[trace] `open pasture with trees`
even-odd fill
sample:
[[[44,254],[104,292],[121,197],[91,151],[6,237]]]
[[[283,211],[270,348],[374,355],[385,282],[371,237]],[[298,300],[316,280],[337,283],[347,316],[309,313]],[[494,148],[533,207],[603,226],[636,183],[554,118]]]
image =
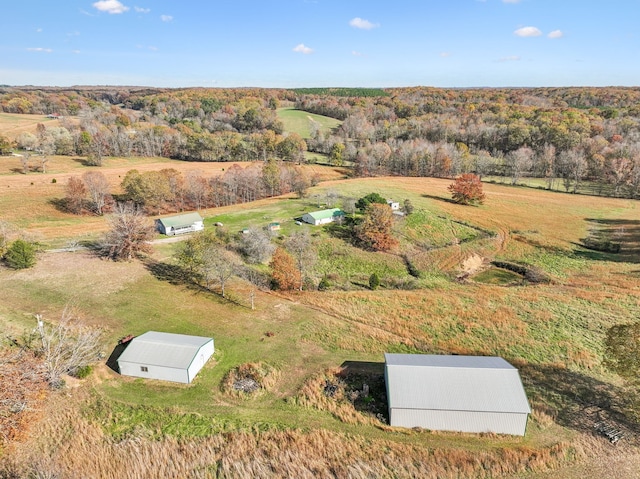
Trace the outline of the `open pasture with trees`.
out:
[[[602,365],[605,334],[612,325],[634,321],[638,303],[638,213],[632,200],[591,198],[488,184],[485,205],[473,207],[454,204],[447,189],[450,180],[407,178],[373,178],[362,180],[334,180],[310,189],[307,199],[290,197],[206,211],[208,230],[220,219],[230,233],[280,220],[285,227],[271,241],[290,248],[286,238],[306,230],[318,256],[304,269],[308,284],[303,292],[268,292],[235,275],[227,281],[225,299],[217,286],[184,278],[176,255],[182,243],[156,246],[156,252],[142,261],[111,263],[85,252],[41,254],[38,263],[28,271],[0,270],[0,319],[13,338],[34,325],[34,312],[51,321],[72,302],[90,326],[102,329],[107,358],[121,336],[153,330],[214,336],[217,353],[191,387],[122,378],[102,364],[61,405],[57,393],[51,393],[44,419],[34,424],[28,449],[16,445],[14,470],[70,471],[99,469],[106,478],[140,466],[139,450],[167,461],[180,453],[184,460],[172,460],[171,474],[189,474],[202,467],[212,476],[257,475],[266,467],[286,475],[310,470],[376,471],[380,475],[439,477],[515,477],[515,473],[562,467],[610,454],[608,441],[592,433],[594,422],[606,418],[629,433],[617,449],[632,453],[636,431],[631,391]],[[310,378],[350,361],[379,363],[385,351],[502,355],[519,367],[534,411],[524,439],[392,430],[355,401],[334,399],[313,388]],[[363,249],[334,228],[294,224],[292,215],[315,208],[319,202],[361,198],[372,191],[400,200],[409,199],[416,208],[411,215],[396,219],[393,229],[401,245],[397,251],[376,252]],[[458,279],[472,255],[539,267],[553,280],[549,283],[502,287]],[[258,393],[230,393],[223,386],[230,370],[255,370],[242,365],[263,363],[267,386]],[[596,227],[606,230],[623,229],[620,253],[595,252],[580,245]],[[63,422],[72,435],[62,450],[55,440]],[[29,454],[34,446],[51,458],[43,462]],[[380,286],[373,292],[368,283],[373,272],[380,276]],[[412,276],[402,252],[410,252],[416,275]],[[325,276],[330,284],[322,291],[313,290]],[[391,462],[379,455],[380,450],[395,451]],[[288,449],[287,459],[274,451]],[[117,444],[119,461],[111,460]],[[269,273],[258,263],[256,272]],[[91,456],[94,469],[84,460]]]
[[[21,138],[41,150],[26,162],[18,157],[0,156],[0,253],[20,240],[35,246],[35,263],[15,270],[5,261],[0,266],[0,395],[0,452],[0,477],[126,477],[134,472],[153,477],[256,477],[597,478],[615,466],[617,477],[635,477],[640,456],[637,383],[624,372],[636,353],[622,335],[635,335],[640,294],[640,213],[636,198],[637,89],[551,89],[485,90],[393,89],[369,92],[268,90],[26,89],[1,89],[0,107],[10,114],[74,114],[79,121],[50,131],[48,124]],[[525,437],[447,433],[390,428],[386,422],[386,399],[381,385],[383,352],[500,355],[518,367],[533,410]],[[122,377],[112,370],[120,338],[150,330],[214,337],[217,352],[190,386]],[[110,261],[101,252],[123,200],[152,217],[197,209],[205,219],[205,232],[146,245],[129,261]],[[37,331],[57,331],[70,309],[81,324],[70,336],[100,338],[99,359],[90,365],[62,362],[52,382]],[[467,206],[452,199],[451,184],[462,173],[501,175],[509,185],[482,182],[483,202]],[[331,117],[342,123],[306,136],[286,124],[306,112]],[[312,226],[299,221],[305,212],[340,207],[346,214],[327,226]],[[326,156],[333,168],[305,162],[305,150]],[[617,198],[582,196],[586,182]],[[623,435],[614,447],[603,433],[603,423]],[[543,188],[518,187],[526,176],[535,176]],[[390,216],[386,199],[401,207]],[[71,244],[68,252],[45,251]]]

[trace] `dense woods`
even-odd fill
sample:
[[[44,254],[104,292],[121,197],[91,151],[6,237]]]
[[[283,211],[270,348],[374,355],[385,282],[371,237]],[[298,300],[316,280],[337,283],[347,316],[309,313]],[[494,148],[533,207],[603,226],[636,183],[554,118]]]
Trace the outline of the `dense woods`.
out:
[[[452,177],[471,172],[481,177],[500,176],[517,185],[526,177],[540,178],[540,187],[615,196],[636,197],[640,196],[640,88],[529,88],[445,89],[422,87],[383,89],[161,89],[116,87],[52,88],[5,88],[0,89],[0,110],[7,112],[70,115],[79,116],[79,123],[61,118],[55,125],[39,128],[37,134],[23,133],[16,139],[17,146],[47,154],[85,155],[92,164],[100,165],[104,156],[162,156],[191,161],[267,161],[271,159],[297,163],[306,161],[305,150],[323,154],[331,164],[352,166],[354,176],[390,175]],[[276,110],[284,105],[342,120],[341,126],[328,133],[310,118],[310,137],[305,139],[295,133],[285,132]]]

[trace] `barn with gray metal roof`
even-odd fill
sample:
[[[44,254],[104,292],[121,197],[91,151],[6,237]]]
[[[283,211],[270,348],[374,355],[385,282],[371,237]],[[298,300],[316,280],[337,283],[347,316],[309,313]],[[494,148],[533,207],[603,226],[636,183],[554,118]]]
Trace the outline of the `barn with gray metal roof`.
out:
[[[390,422],[391,426],[477,433],[489,432],[524,436],[528,417],[531,410],[517,369],[501,357],[440,355],[398,354],[386,353],[385,358],[385,374]]]

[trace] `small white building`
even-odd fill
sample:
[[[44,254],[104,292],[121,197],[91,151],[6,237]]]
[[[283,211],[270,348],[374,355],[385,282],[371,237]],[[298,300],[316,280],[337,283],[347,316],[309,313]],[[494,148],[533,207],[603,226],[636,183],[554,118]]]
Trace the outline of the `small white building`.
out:
[[[400,209],[400,203],[392,200],[387,200],[387,203],[390,208],[394,211],[396,211]]]
[[[214,353],[214,338],[150,331],[132,339],[126,348],[117,360],[120,374],[129,376],[170,381],[182,383],[190,383]]]
[[[500,357],[409,354],[385,354],[385,373],[390,425],[409,428],[419,427],[431,430],[457,431],[472,433],[489,432],[524,436],[531,410],[517,369]]]
[[[333,208],[312,212],[306,213],[302,216],[302,220],[307,223],[314,225],[318,225],[327,224],[332,222],[339,218],[344,217],[345,213],[338,208]]]
[[[193,213],[189,213],[162,218],[156,220],[156,227],[160,233],[167,235],[175,235],[199,231],[204,229],[203,219],[199,213],[195,212]]]

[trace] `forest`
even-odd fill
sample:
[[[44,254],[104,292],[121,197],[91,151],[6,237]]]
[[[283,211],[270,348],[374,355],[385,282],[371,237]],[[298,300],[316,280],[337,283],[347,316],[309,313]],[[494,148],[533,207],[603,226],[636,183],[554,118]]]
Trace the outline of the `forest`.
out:
[[[10,113],[52,114],[61,116],[58,126],[40,128],[36,134],[24,132],[15,139],[16,147],[49,155],[84,155],[96,166],[107,156],[160,156],[189,161],[266,161],[270,159],[298,164],[318,160],[305,152],[318,153],[329,165],[350,167],[352,176],[390,175],[447,178],[470,172],[516,185],[526,178],[536,178],[538,187],[569,192],[632,198],[640,196],[640,88],[522,88],[446,89],[423,87],[379,89],[172,89],[113,87],[46,88],[2,87],[0,91],[0,110]],[[285,133],[277,112],[283,105],[341,120],[341,125],[327,133],[310,117],[308,139],[294,132]]]

